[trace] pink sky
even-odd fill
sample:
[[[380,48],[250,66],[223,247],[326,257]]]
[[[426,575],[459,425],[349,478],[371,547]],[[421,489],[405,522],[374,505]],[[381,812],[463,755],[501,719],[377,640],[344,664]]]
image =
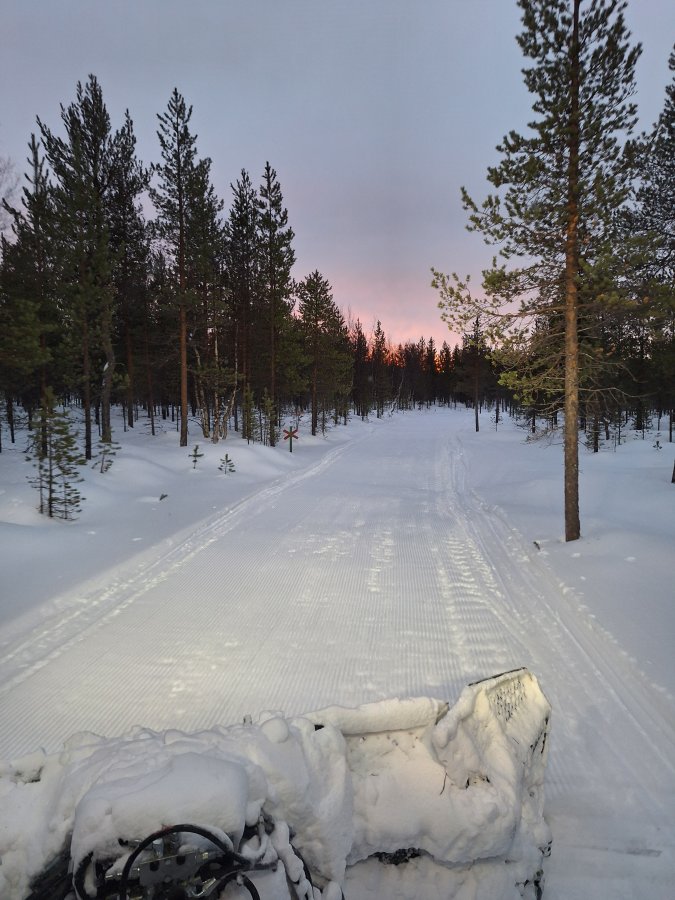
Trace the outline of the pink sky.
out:
[[[159,160],[156,113],[162,113],[175,86],[193,106],[198,155],[212,157],[214,187],[229,209],[231,185],[244,167],[258,186],[267,159],[277,171],[295,236],[297,279],[317,269],[332,283],[336,302],[346,314],[349,308],[369,331],[378,318],[393,344],[433,336],[439,346],[451,335],[440,318],[429,269],[472,275],[475,285],[493,253],[478,235],[468,234],[459,195],[462,184],[479,203],[487,194],[486,169],[497,162],[495,147],[510,129],[525,131],[533,103],[522,82],[523,59],[515,39],[521,28],[517,0],[340,0],[332,3],[313,0],[201,0],[193,5],[181,0],[120,0],[113,3],[35,1],[3,4],[0,64],[0,156],[9,156],[22,173],[36,115],[58,133],[61,106],[74,100],[76,83],[96,74],[115,129],[128,108],[134,122],[139,156],[147,164]],[[644,44],[637,71],[640,126],[648,128],[662,110],[669,74],[667,62],[675,32],[675,4],[670,0],[629,0],[626,16],[635,40]]]
[[[337,273],[333,281],[334,299],[346,317],[350,314],[353,320],[359,318],[366,334],[372,333],[378,318],[388,339],[394,347],[408,341],[417,342],[420,337],[433,337],[438,349],[445,340],[452,348],[456,340],[440,317],[437,292],[430,287],[431,273],[425,284],[412,277],[391,283],[384,280],[356,281],[349,276]]]

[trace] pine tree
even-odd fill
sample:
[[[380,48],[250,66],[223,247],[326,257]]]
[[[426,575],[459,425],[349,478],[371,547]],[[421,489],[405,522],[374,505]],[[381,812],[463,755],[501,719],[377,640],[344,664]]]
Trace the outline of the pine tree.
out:
[[[173,265],[175,284],[174,288],[179,320],[178,335],[180,378],[180,446],[187,446],[188,440],[188,309],[190,301],[188,294],[188,226],[190,191],[193,183],[196,160],[196,137],[189,129],[192,107],[187,107],[183,97],[175,87],[165,113],[158,114],[159,128],[157,133],[161,149],[162,163],[154,168],[159,178],[159,185],[150,189],[150,196],[157,212],[154,228],[164,245]]]
[[[149,240],[140,202],[141,195],[148,187],[149,173],[138,160],[136,154],[136,140],[132,121],[127,110],[123,126],[117,131],[114,141],[114,157],[107,209],[113,266],[112,277],[116,298],[116,305],[121,333],[119,335],[120,349],[119,355],[125,362],[126,425],[130,428],[134,427],[134,403],[137,395],[136,380],[136,361],[142,358],[144,311],[150,262]]]
[[[475,431],[479,433],[479,416],[483,387],[483,383],[488,367],[488,350],[481,324],[480,316],[477,316],[470,331],[466,332],[463,336],[462,359],[462,368],[464,372],[464,385],[465,391],[470,397],[474,409]]]
[[[260,275],[261,299],[264,306],[264,324],[267,334],[267,353],[268,365],[267,390],[275,422],[278,417],[277,381],[279,362],[283,354],[282,342],[285,327],[290,325],[290,305],[289,300],[292,289],[291,270],[295,260],[295,255],[292,245],[294,233],[288,224],[288,213],[283,204],[283,197],[276,171],[266,162],[262,184],[258,193],[258,242],[260,257]],[[276,440],[274,422],[270,430],[270,445],[274,447]]]
[[[258,197],[247,172],[242,169],[240,177],[232,187],[233,201],[225,227],[225,270],[231,305],[233,328],[230,341],[232,358],[236,358],[244,390],[251,385],[253,368],[252,331],[259,297],[260,265],[258,242]],[[248,441],[252,436],[247,429],[248,417],[244,416],[242,427],[242,437]]]
[[[373,387],[376,409],[376,414],[378,418],[383,416],[386,402],[390,399],[392,394],[388,368],[389,358],[386,336],[378,319],[375,329],[370,354],[370,362],[372,370]]]
[[[225,289],[224,258],[224,233],[220,215],[224,203],[217,197],[210,179],[211,160],[205,157],[195,165],[187,206],[188,233],[187,238],[188,285],[194,300],[192,312],[189,343],[194,355],[194,379],[197,404],[201,410],[202,432],[205,438],[212,436],[214,443],[225,434],[224,414],[226,407],[225,393],[233,376],[226,366],[225,343],[225,324],[228,317],[228,306]]]
[[[12,222],[14,241],[9,242],[2,238],[2,267],[0,274],[0,383],[4,387],[10,426],[13,432],[12,408],[14,396],[30,407],[44,399],[47,384],[55,379],[54,362],[58,317],[54,287],[53,232],[53,200],[44,159],[36,138],[32,134],[30,144],[29,168],[22,194],[22,207],[17,210],[5,202],[5,209]]]
[[[428,405],[436,400],[438,371],[436,346],[433,337],[430,337],[427,343],[424,361],[425,391],[425,398]]]
[[[246,385],[244,388],[242,403],[242,437],[246,439],[248,443],[254,442],[259,432],[256,426],[254,397],[250,385]]]
[[[169,314],[173,292],[168,262],[161,250],[150,250],[147,280],[141,295],[141,328],[142,356],[145,373],[143,395],[147,405],[151,434],[156,435],[155,418],[155,406],[158,401],[166,411],[168,397],[176,397],[178,381],[175,376],[179,368],[176,342],[173,336],[175,329],[174,317]]]
[[[260,430],[261,440],[263,443],[273,447],[276,443],[276,414],[274,405],[270,396],[265,387],[260,406]]]
[[[669,439],[673,441],[673,424],[675,417],[675,76],[667,87],[664,107],[650,134],[645,139],[645,149],[636,208],[628,220],[628,228],[638,230],[644,235],[648,250],[641,273],[642,279],[638,296],[643,325],[648,331],[638,347],[638,352],[645,364],[647,383],[645,387],[659,410],[669,412]],[[669,70],[675,75],[675,48],[669,56]],[[648,347],[643,346],[647,337]]]
[[[54,192],[61,272],[61,285],[69,300],[73,329],[78,331],[81,351],[81,387],[85,417],[85,457],[92,459],[92,431],[91,412],[99,382],[96,370],[100,370],[100,400],[102,440],[111,441],[110,405],[116,361],[113,343],[114,289],[112,282],[112,258],[107,217],[108,200],[115,162],[115,140],[99,82],[93,74],[84,85],[78,81],[75,101],[60,111],[66,135],[65,139],[56,135],[38,119],[47,157],[55,178]]]
[[[488,170],[488,179],[497,190],[479,208],[463,189],[464,206],[470,213],[471,229],[482,232],[487,242],[500,245],[503,260],[524,259],[520,266],[509,269],[506,262],[496,263],[484,273],[485,298],[474,298],[467,280],[434,272],[434,285],[440,290],[444,319],[461,332],[478,314],[483,314],[488,340],[502,344],[505,360],[519,360],[530,385],[564,398],[565,423],[564,480],[566,541],[579,538],[578,427],[581,372],[580,328],[594,330],[603,305],[618,294],[616,212],[629,197],[634,170],[633,159],[623,146],[635,123],[634,70],[641,48],[631,48],[623,14],[626,4],[618,0],[519,0],[524,28],[517,41],[532,66],[524,70],[525,85],[535,98],[529,137],[512,131],[500,144],[501,162]],[[536,358],[530,354],[529,337],[541,316],[547,317],[546,339],[538,342]],[[600,358],[590,353],[590,363]]]
[[[369,352],[368,341],[360,321],[358,318],[350,331],[350,339],[352,348],[353,364],[353,397],[355,412],[363,419],[367,418],[372,407],[372,376],[368,356]]]
[[[650,134],[646,138],[645,159],[640,171],[641,181],[637,196],[638,208],[637,224],[656,239],[654,252],[650,257],[653,276],[672,289],[675,282],[675,47],[669,56],[669,69],[674,75],[667,87],[664,107]]]
[[[343,316],[337,306],[333,304],[332,314],[328,322],[329,342],[324,367],[325,390],[327,399],[331,395],[334,408],[333,421],[337,425],[341,418],[343,423],[347,424],[349,412],[349,402],[353,384],[353,363],[351,343],[348,329]]]

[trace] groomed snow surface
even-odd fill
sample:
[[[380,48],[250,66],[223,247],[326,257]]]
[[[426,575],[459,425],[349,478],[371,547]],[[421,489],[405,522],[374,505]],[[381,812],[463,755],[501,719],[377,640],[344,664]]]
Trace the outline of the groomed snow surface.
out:
[[[235,435],[214,446],[192,431],[189,448],[180,448],[173,427],[152,439],[142,421],[125,433],[119,420],[114,436],[121,446],[108,473],[85,470],[83,511],[75,523],[52,522],[36,513],[23,434],[0,454],[0,761],[0,897],[23,900],[22,878],[39,870],[68,829],[77,797],[52,804],[58,772],[93,753],[111,753],[119,736],[133,731],[162,747],[179,742],[198,750],[249,715],[279,743],[288,719],[329,705],[352,706],[391,698],[429,697],[454,704],[466,684],[523,665],[535,674],[553,709],[544,812],[553,836],[552,855],[545,863],[545,900],[672,900],[675,877],[675,619],[673,446],[656,430],[594,455],[581,449],[582,541],[565,544],[562,538],[562,449],[559,442],[527,442],[517,423],[482,417],[480,434],[473,431],[473,411],[438,408],[348,424],[313,439],[303,426],[292,450],[248,445]],[[450,894],[441,869],[420,858],[399,865],[361,864],[347,871],[345,898],[503,900],[500,882],[469,878]],[[199,773],[191,772],[189,795],[213,799],[208,787],[223,775],[204,761]],[[400,803],[388,806],[391,828],[412,827],[403,792]],[[185,756],[162,798],[181,801]],[[338,828],[331,831],[316,852],[356,839]],[[336,785],[337,754],[320,785]],[[424,784],[423,767],[412,765],[408,782]],[[237,471],[225,474],[217,467],[227,452]],[[421,820],[416,835],[422,843],[435,830]],[[203,454],[194,470],[189,453],[196,442]],[[238,779],[231,772],[223,781],[236,794]],[[329,821],[335,798],[320,813]],[[476,844],[494,836],[488,827]]]

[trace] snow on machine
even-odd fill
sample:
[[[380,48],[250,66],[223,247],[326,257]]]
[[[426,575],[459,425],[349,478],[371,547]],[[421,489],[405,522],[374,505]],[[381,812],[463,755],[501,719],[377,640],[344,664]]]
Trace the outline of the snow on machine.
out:
[[[433,698],[377,701],[354,709],[332,707],[295,718],[267,712],[257,721],[190,734],[137,729],[118,739],[105,739],[89,734],[76,735],[55,755],[37,754],[0,765],[0,896],[6,900],[168,900],[250,898],[257,900],[363,900],[374,897],[437,897],[488,900],[542,897],[542,861],[550,849],[550,833],[543,817],[543,786],[551,709],[534,676],[524,668],[469,685],[453,707]]]

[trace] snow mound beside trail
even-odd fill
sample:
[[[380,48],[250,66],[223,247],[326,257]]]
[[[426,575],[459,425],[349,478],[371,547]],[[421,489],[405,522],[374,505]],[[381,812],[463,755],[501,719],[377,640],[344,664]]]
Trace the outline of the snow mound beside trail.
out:
[[[433,863],[433,883],[442,882],[443,896],[480,897],[480,862],[500,864],[482,867],[494,898],[533,896],[551,837],[543,816],[543,784],[550,708],[533,675],[519,670],[466,687],[454,707],[430,698],[382,701],[351,710],[333,707],[289,720],[278,713],[263,713],[257,723],[215,728],[191,734],[174,731],[159,733],[139,728],[114,740],[84,733],[73,736],[56,755],[37,754],[0,765],[0,894],[6,900],[25,900],[36,875],[66,847],[75,867],[89,854],[104,860],[120,855],[120,840],[141,840],[160,828],[188,822],[224,833],[236,849],[246,826],[254,826],[262,814],[289,827],[293,842],[325,896],[339,896],[337,885],[349,884],[348,899],[368,895],[379,870],[386,881],[388,863],[404,864],[423,873]],[[467,867],[471,867],[475,893],[468,890]],[[363,870],[363,885],[354,875]]]

